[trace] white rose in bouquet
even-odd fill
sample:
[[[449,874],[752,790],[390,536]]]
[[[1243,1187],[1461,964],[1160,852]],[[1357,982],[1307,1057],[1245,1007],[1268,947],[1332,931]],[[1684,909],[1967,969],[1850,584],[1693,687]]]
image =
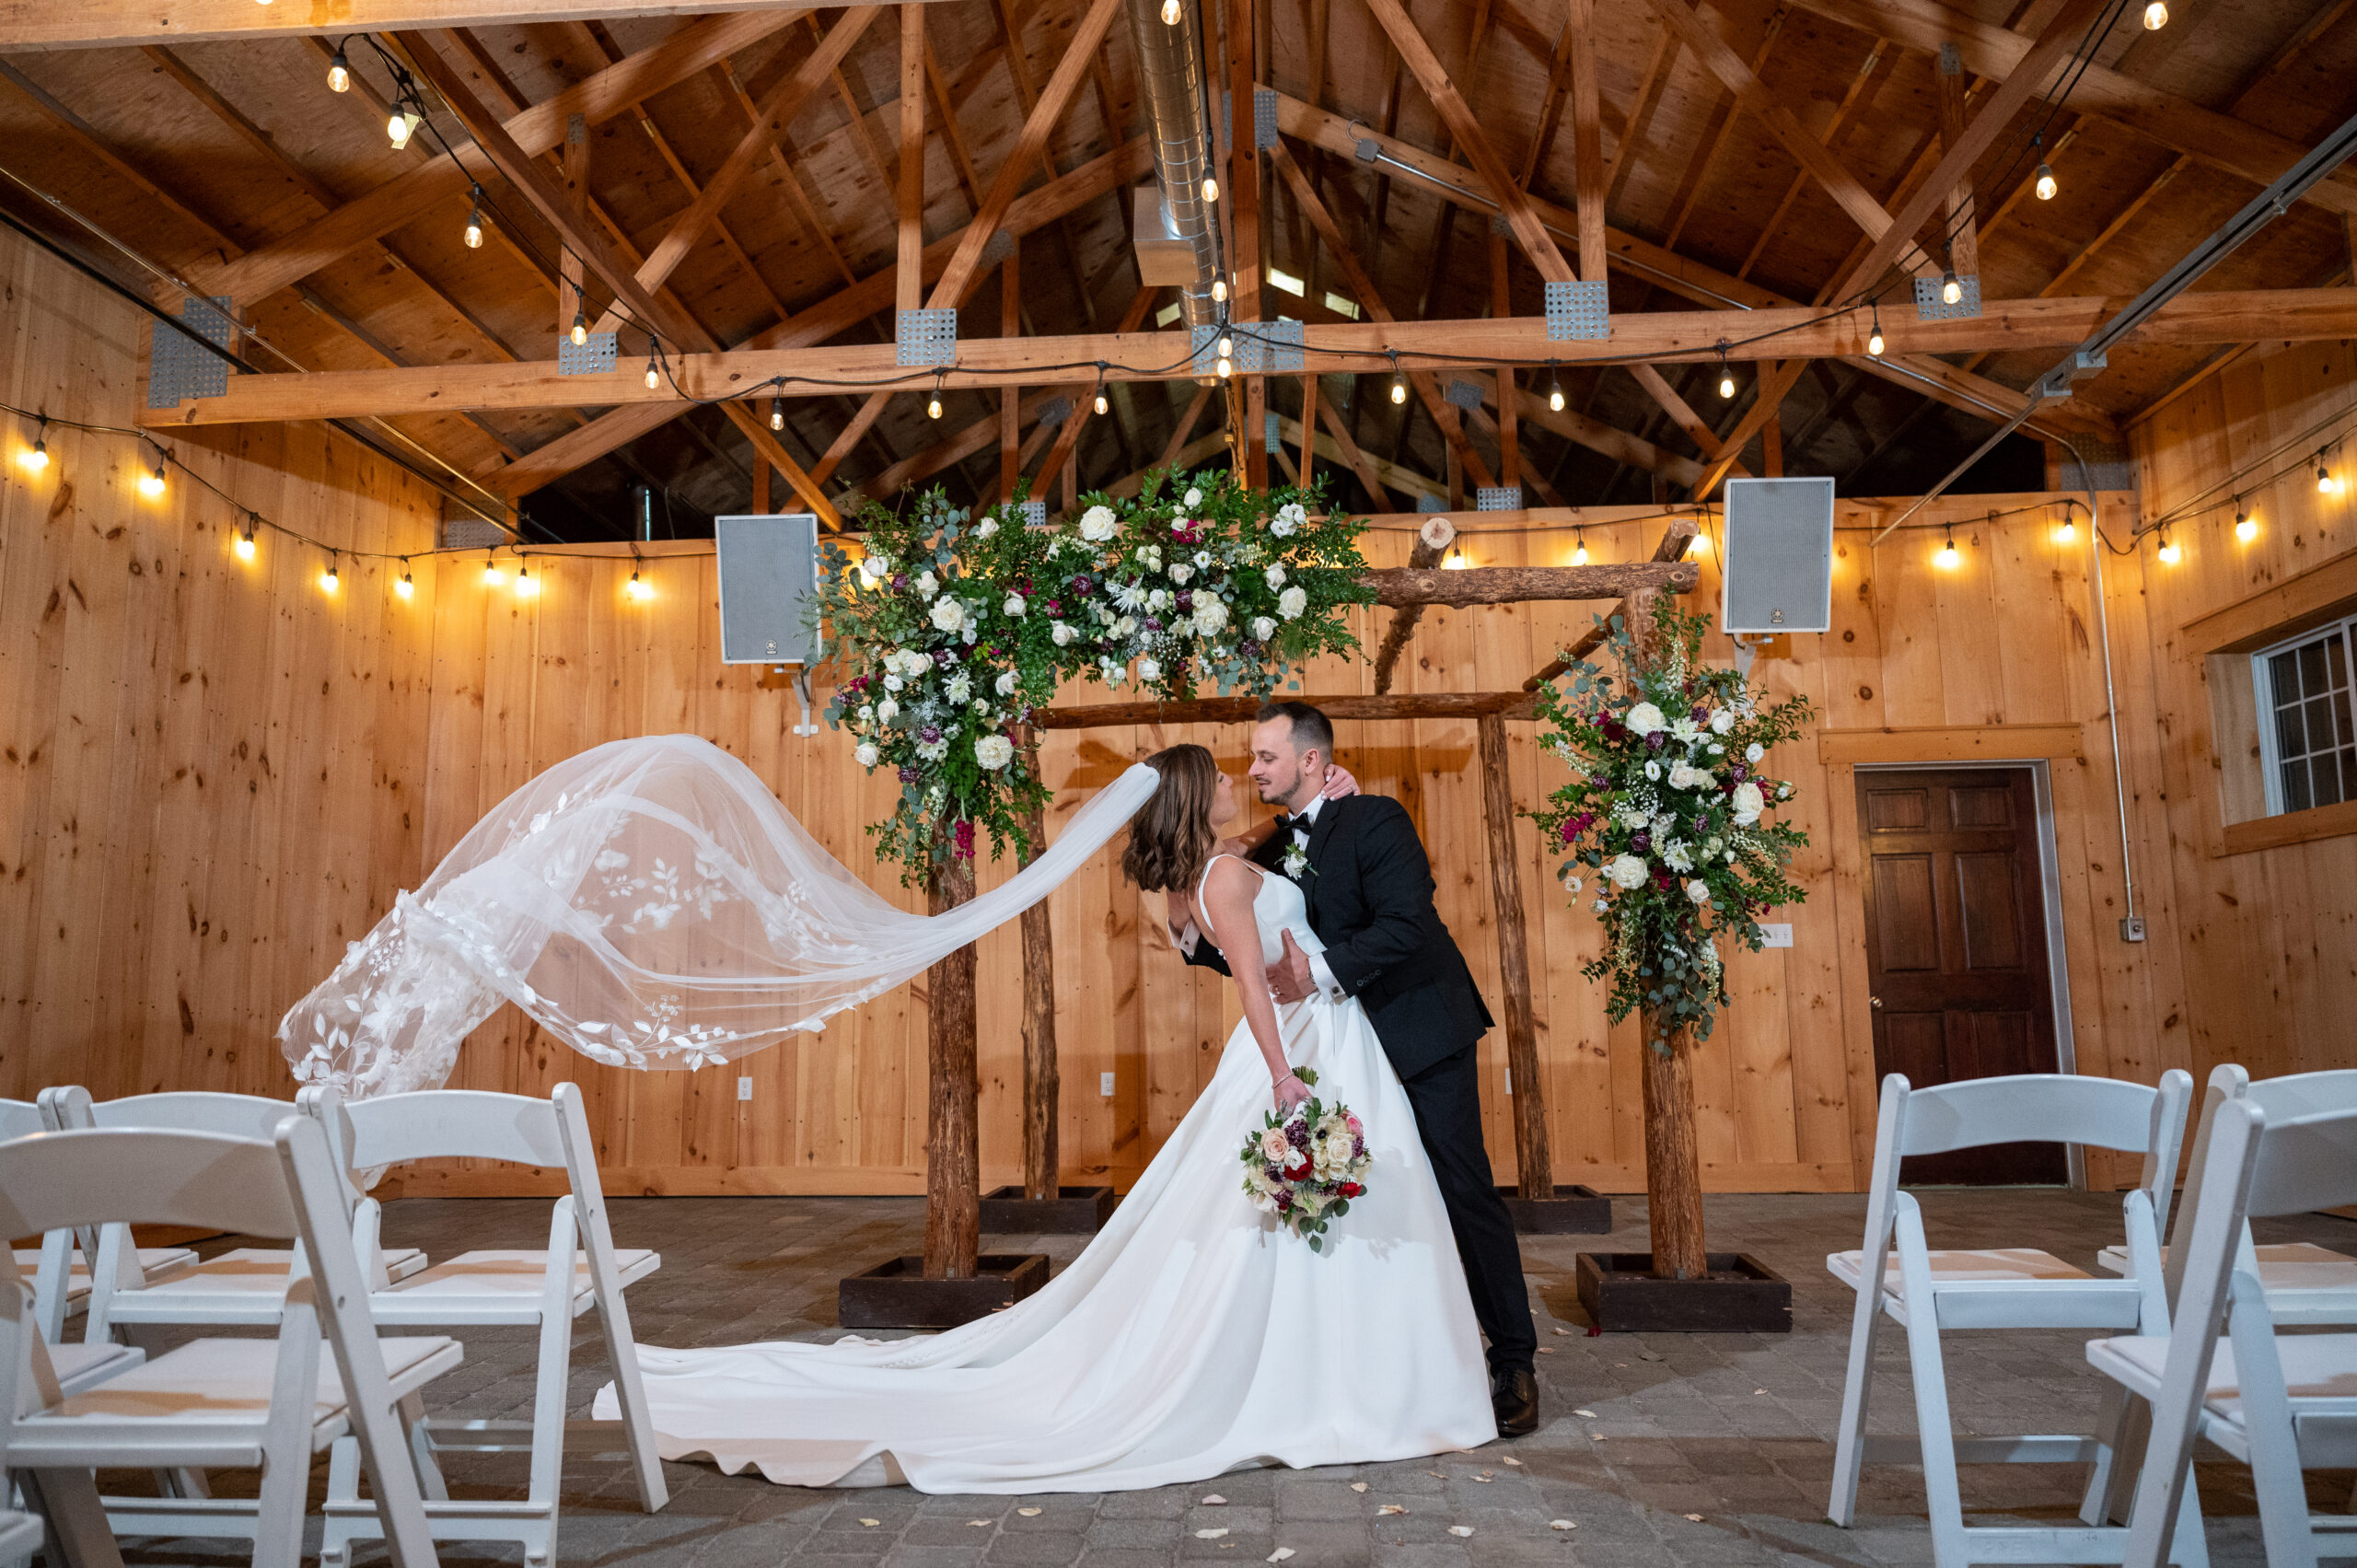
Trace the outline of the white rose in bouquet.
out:
[[[1606,867],[1607,875],[1615,886],[1624,889],[1631,889],[1643,885],[1648,877],[1644,862],[1637,856],[1624,854],[1614,858]]]
[[[937,580],[932,572],[928,570],[920,575],[915,585],[921,594],[930,597],[936,593],[938,587]]]
[[[878,749],[872,743],[862,742],[855,749],[855,761],[864,768],[874,768],[877,763],[881,755]]]
[[[993,537],[998,530],[999,525],[994,517],[985,517],[976,527],[977,537],[986,539]]]
[[[1163,671],[1158,660],[1151,656],[1139,658],[1136,667],[1136,679],[1142,684],[1150,683],[1162,678]]]
[[[1002,612],[1010,617],[1020,617],[1026,613],[1027,602],[1021,594],[1009,593],[1003,602]]]
[[[1739,825],[1747,826],[1758,820],[1764,807],[1765,801],[1762,792],[1757,784],[1747,781],[1738,784],[1733,793],[1731,803],[1735,821]]]
[[[1566,870],[1560,878],[1568,894],[1576,895],[1582,890],[1584,880],[1577,875]]]
[[[1205,596],[1195,600],[1193,613],[1193,625],[1197,635],[1206,637],[1216,634],[1227,625],[1229,617],[1225,607],[1216,599]]]
[[[1649,813],[1642,807],[1625,803],[1614,809],[1613,817],[1622,827],[1633,830],[1647,827],[1651,819]]]
[[[1631,706],[1622,722],[1631,733],[1643,738],[1666,728],[1666,722],[1660,708],[1650,702],[1643,702]]]
[[[905,689],[905,680],[898,674],[887,674],[883,683],[887,691],[896,693]]]
[[[1270,565],[1266,570],[1264,575],[1268,587],[1272,590],[1282,588],[1287,580],[1286,569],[1281,562]]]
[[[1735,713],[1727,707],[1720,707],[1713,711],[1709,716],[1709,727],[1716,734],[1724,736],[1730,732],[1736,721]]]
[[[1289,1161],[1291,1155],[1291,1147],[1283,1128],[1268,1128],[1261,1133],[1260,1141],[1260,1151],[1268,1160],[1278,1162]]]
[[[975,743],[976,761],[985,769],[994,771],[1006,767],[1014,756],[1014,743],[1005,736],[993,734],[980,738]]]
[[[876,714],[878,721],[888,725],[895,719],[899,712],[899,705],[894,699],[888,697],[877,704]]]
[[[1202,505],[1202,494],[1200,488],[1190,487],[1182,497],[1182,505],[1190,511]]]
[[[1688,881],[1685,885],[1685,891],[1690,901],[1698,906],[1705,903],[1709,900],[1710,891],[1706,883],[1698,878]]]
[[[962,607],[953,598],[944,597],[934,601],[929,613],[931,623],[937,629],[946,633],[956,633],[963,627],[965,618]]]
[[[1090,542],[1100,543],[1111,539],[1117,530],[1117,520],[1111,509],[1102,505],[1089,506],[1082,515],[1079,526],[1082,539]]]
[[[1251,630],[1255,638],[1262,642],[1268,641],[1274,633],[1277,624],[1275,621],[1266,616],[1254,617],[1251,625]]]
[[[1286,589],[1281,594],[1278,606],[1280,614],[1285,620],[1297,619],[1306,609],[1306,595],[1304,589],[1296,586]]]
[[[1755,742],[1747,747],[1745,756],[1747,762],[1756,764],[1764,757],[1764,747]]]
[[[883,580],[890,575],[891,563],[888,555],[870,552],[859,563],[859,568],[871,583]]]
[[[1169,567],[1169,575],[1174,582],[1183,586],[1190,580],[1194,574],[1194,567],[1182,562]]]
[[[1074,628],[1064,621],[1059,621],[1053,623],[1051,631],[1051,639],[1054,645],[1059,647],[1068,646],[1078,634]]]
[[[1019,683],[1016,672],[1009,670],[1001,673],[997,678],[994,686],[995,692],[1003,697],[1015,695]]]

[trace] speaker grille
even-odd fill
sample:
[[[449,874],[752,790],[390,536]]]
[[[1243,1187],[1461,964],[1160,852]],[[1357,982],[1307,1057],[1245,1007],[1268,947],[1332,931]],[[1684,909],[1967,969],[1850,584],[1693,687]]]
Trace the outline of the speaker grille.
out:
[[[817,518],[810,514],[773,516],[727,516],[715,519],[723,663],[810,664],[816,660],[816,631],[805,621],[815,587],[817,566]]]
[[[1771,633],[1828,631],[1829,624],[1831,546],[1835,482],[1829,478],[1733,480],[1727,482],[1722,625],[1729,633]]]

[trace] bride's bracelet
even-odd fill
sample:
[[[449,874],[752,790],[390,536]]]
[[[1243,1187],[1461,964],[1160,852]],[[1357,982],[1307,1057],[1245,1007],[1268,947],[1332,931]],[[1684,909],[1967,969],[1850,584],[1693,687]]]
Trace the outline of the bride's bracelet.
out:
[[[1300,1083],[1297,1073],[1289,1070],[1284,1075],[1277,1079],[1273,1086],[1281,1087],[1283,1082],[1290,1079]],[[1308,1086],[1305,1083],[1304,1087]]]

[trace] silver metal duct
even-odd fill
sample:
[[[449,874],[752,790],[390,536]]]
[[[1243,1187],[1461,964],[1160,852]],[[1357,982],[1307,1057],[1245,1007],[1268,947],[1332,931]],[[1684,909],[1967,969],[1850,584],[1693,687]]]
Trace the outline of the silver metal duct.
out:
[[[1163,21],[1164,0],[1126,0],[1130,25],[1140,69],[1141,85],[1160,198],[1159,223],[1136,225],[1143,277],[1150,247],[1167,253],[1179,251],[1191,261],[1183,276],[1163,272],[1162,278],[1180,285],[1182,319],[1190,328],[1215,324],[1224,309],[1213,297],[1213,284],[1221,273],[1222,250],[1215,205],[1203,200],[1202,186],[1206,176],[1215,173],[1210,134],[1203,52],[1195,0],[1179,0],[1179,18],[1176,25]]]

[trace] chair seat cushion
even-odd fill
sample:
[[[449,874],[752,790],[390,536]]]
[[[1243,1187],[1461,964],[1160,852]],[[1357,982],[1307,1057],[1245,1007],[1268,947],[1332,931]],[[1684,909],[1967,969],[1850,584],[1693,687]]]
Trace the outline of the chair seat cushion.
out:
[[[2276,1336],[2275,1342],[2288,1392],[2298,1414],[2357,1414],[2357,1334],[2302,1334]],[[2101,1338],[2089,1342],[2086,1353],[2089,1364],[2150,1401],[2159,1391],[2170,1342],[2165,1336]],[[2222,1337],[2215,1349],[2204,1403],[2210,1414],[2240,1430],[2243,1423],[2240,1382],[2232,1339]]]
[[[376,1294],[378,1300],[387,1304],[422,1302],[428,1298],[496,1297],[521,1302],[540,1295],[546,1277],[548,1253],[542,1250],[472,1250],[422,1271]],[[626,1286],[659,1269],[661,1256],[649,1249],[617,1249],[615,1256],[620,1283]],[[575,1302],[586,1301],[592,1290],[586,1254],[576,1250],[573,1260]]]
[[[1936,1249],[1927,1254],[1935,1286],[1969,1283],[2016,1284],[2047,1281],[2086,1281],[2093,1277],[2048,1252],[2034,1249]],[[1864,1253],[1854,1250],[1827,1255],[1828,1271],[1855,1290],[1864,1269]],[[1888,1257],[1885,1275],[1885,1290],[1903,1297],[1904,1289],[1899,1260],[1895,1248]]]
[[[30,1420],[35,1428],[53,1422],[211,1423],[266,1419],[279,1348],[276,1339],[199,1339],[85,1391],[69,1395],[59,1406]],[[380,1339],[379,1342],[394,1396],[401,1398],[460,1362],[459,1342],[436,1335]],[[314,1426],[341,1423],[346,1400],[331,1349],[322,1344],[313,1413]]]

